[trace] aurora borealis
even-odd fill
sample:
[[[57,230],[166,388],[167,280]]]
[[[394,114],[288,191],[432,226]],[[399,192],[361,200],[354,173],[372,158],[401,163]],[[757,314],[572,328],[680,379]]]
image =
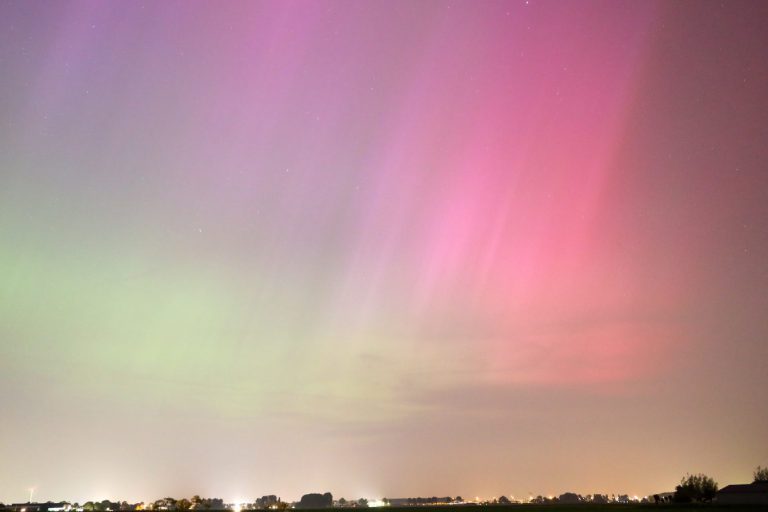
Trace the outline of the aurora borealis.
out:
[[[0,501],[23,501],[33,485],[42,499],[141,499],[198,494],[232,499],[330,490],[337,496],[526,495],[568,491],[650,493],[670,490],[685,472],[704,471],[724,483],[746,481],[756,465],[768,462],[768,405],[764,396],[768,373],[768,2],[344,1],[196,2],[0,2]]]

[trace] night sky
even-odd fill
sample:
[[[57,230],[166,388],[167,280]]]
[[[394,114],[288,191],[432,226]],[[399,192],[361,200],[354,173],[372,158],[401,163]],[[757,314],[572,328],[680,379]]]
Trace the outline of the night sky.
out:
[[[671,490],[686,472],[705,472],[723,484],[749,482],[754,468],[768,459],[768,2],[539,1],[279,1],[269,2],[0,2],[0,502],[26,501],[31,486],[39,499],[149,499],[197,494],[234,500],[274,493],[288,499],[327,489],[337,497],[478,496],[611,492],[642,495]]]

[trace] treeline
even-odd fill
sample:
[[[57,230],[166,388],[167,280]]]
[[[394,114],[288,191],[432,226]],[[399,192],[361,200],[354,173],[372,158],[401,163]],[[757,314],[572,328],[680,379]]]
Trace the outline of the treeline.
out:
[[[174,511],[199,510],[229,510],[236,509],[240,510],[244,509],[253,510],[259,509],[263,510],[270,509],[275,509],[282,510],[290,508],[290,504],[283,501],[277,495],[266,495],[250,503],[226,504],[222,498],[204,498],[197,495],[188,500],[184,498],[177,500],[173,498],[169,497],[154,501],[142,508],[135,510],[151,510]]]
[[[0,512],[95,512],[186,511],[201,510],[242,512],[248,510],[284,510],[290,508],[316,509],[336,507],[346,508],[369,507],[368,499],[347,500],[343,497],[335,502],[330,492],[305,494],[298,502],[287,503],[275,495],[267,495],[249,503],[226,504],[222,498],[201,498],[198,494],[189,499],[162,498],[148,503],[129,503],[125,501],[89,501],[82,504],[66,502],[24,503],[9,505],[0,504]],[[646,498],[631,497],[625,494],[619,495],[593,494],[585,495],[569,492],[556,496],[538,496],[522,500],[513,500],[504,496],[490,500],[474,500],[466,503],[461,496],[451,497],[423,497],[392,499],[383,498],[380,502],[371,502],[373,506],[389,505],[398,507],[409,506],[452,504],[508,505],[515,503],[550,504],[572,504],[585,503],[598,504],[621,503],[675,503],[710,502],[716,497],[719,487],[717,482],[702,473],[684,476],[673,492],[656,494]],[[768,483],[768,469],[758,466],[753,473],[753,484],[762,485]]]

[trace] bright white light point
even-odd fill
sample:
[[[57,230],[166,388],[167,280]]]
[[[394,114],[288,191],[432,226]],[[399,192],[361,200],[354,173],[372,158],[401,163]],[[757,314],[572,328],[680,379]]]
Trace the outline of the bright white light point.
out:
[[[368,507],[383,507],[388,505],[387,503],[382,500],[370,500],[368,503]]]

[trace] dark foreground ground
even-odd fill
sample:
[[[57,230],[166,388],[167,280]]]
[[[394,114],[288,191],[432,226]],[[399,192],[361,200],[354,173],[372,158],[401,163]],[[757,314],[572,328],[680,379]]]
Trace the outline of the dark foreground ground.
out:
[[[727,505],[726,504],[640,504],[575,504],[571,505],[557,504],[536,505],[530,504],[496,505],[454,506],[422,506],[400,507],[387,507],[381,510],[388,512],[741,512],[768,512],[768,505]],[[367,509],[372,511],[378,509]],[[326,512],[329,509],[322,509]]]
[[[445,506],[423,507],[429,509],[423,512],[430,512],[434,509],[441,509],[434,512],[465,512],[473,511],[482,512],[625,512],[736,512],[740,511],[751,512],[768,512],[768,505],[738,505],[712,504],[673,504],[574,504],[570,505],[562,504],[516,504],[504,506],[493,505],[487,506],[479,505],[465,508],[452,506]],[[422,507],[388,507],[386,512],[421,512],[415,509]]]
[[[672,503],[668,504],[522,504],[502,505],[481,505],[464,507],[458,506],[393,507],[387,507],[386,512],[505,512],[654,512],[730,512],[745,511],[754,512],[763,511],[768,512],[768,505],[753,505],[709,504],[679,504]],[[421,511],[422,507],[427,510]]]
[[[714,504],[588,504],[548,504],[540,505],[522,504],[503,506],[476,506],[469,509],[485,512],[501,512],[500,508],[507,512],[630,512],[737,512],[741,511],[750,512],[768,512],[768,505],[730,505]],[[442,509],[438,512],[459,512],[452,505],[445,507],[428,507],[429,509],[436,508]],[[403,508],[396,512],[415,512],[412,506],[410,509]],[[387,512],[396,508],[390,507]]]

